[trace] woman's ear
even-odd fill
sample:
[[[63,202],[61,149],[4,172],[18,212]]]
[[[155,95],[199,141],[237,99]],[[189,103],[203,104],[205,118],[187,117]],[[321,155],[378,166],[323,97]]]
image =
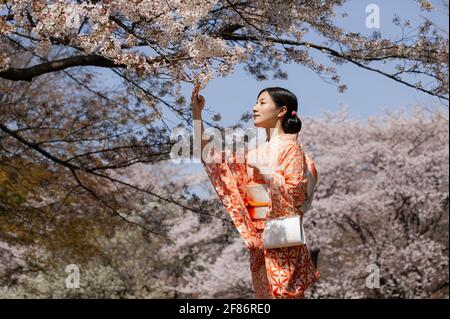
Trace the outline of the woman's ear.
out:
[[[286,116],[287,111],[287,107],[283,105],[283,107],[282,105],[279,109],[279,112],[277,117],[280,118],[282,118],[285,114]]]

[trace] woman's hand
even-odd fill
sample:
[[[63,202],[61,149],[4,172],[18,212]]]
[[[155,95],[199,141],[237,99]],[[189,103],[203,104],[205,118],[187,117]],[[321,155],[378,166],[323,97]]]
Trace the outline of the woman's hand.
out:
[[[201,114],[203,109],[205,105],[205,99],[202,95],[198,95],[198,94],[200,87],[200,83],[196,83],[193,89],[192,94],[191,100],[192,106],[192,110],[194,119],[196,119],[201,118]]]
[[[203,139],[204,131],[203,123],[202,118],[202,111],[205,104],[205,100],[203,96],[199,96],[198,92],[200,88],[200,83],[196,82],[192,92],[191,103],[192,101],[192,114],[194,130],[194,153],[196,157],[198,156],[203,163],[203,152],[205,145],[210,141]],[[200,149],[198,149],[198,145],[200,145]]]
[[[247,161],[247,165],[252,168],[259,171],[263,169],[264,167],[268,167],[269,165],[265,158],[263,158],[255,152],[250,152],[248,155]]]
[[[247,165],[257,171],[255,172],[259,174],[263,177],[263,178],[267,184],[270,182],[271,176],[274,171],[270,166],[268,162],[266,162],[256,161],[252,159],[248,159]]]

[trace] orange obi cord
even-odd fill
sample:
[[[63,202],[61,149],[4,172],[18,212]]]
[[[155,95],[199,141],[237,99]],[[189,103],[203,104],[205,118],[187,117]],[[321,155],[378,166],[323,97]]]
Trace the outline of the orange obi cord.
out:
[[[254,207],[258,207],[269,206],[270,202],[260,202],[248,200],[244,200],[244,201],[250,216],[253,219],[255,216],[255,211]]]

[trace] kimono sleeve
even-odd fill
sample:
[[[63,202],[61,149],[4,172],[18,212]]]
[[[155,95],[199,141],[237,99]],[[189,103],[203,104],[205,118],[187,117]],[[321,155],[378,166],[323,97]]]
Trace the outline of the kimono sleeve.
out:
[[[248,248],[260,247],[261,238],[257,234],[257,230],[252,221],[245,205],[245,198],[246,194],[245,189],[249,179],[247,172],[247,166],[246,164],[247,154],[244,154],[244,157],[238,156],[233,152],[218,151],[213,147],[208,153],[205,159],[202,163],[208,176],[227,212],[230,216],[240,235]]]
[[[299,208],[307,199],[307,187],[306,162],[305,155],[299,143],[287,143],[280,152],[278,160],[278,166],[271,175],[269,186],[271,197],[271,209],[268,218],[274,218],[294,215],[299,214],[303,215],[304,212]]]

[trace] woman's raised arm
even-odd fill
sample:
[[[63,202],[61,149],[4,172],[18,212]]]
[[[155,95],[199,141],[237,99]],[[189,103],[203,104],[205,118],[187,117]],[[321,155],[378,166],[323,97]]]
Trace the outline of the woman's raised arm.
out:
[[[193,89],[192,94],[191,100],[192,106],[192,112],[194,132],[194,148],[199,144],[199,140],[201,141],[200,144],[201,145],[200,154],[201,161],[203,162],[203,155],[202,157],[204,147],[209,141],[203,139],[204,128],[202,118],[202,112],[205,105],[205,99],[202,95],[198,95],[200,84],[196,83]]]

